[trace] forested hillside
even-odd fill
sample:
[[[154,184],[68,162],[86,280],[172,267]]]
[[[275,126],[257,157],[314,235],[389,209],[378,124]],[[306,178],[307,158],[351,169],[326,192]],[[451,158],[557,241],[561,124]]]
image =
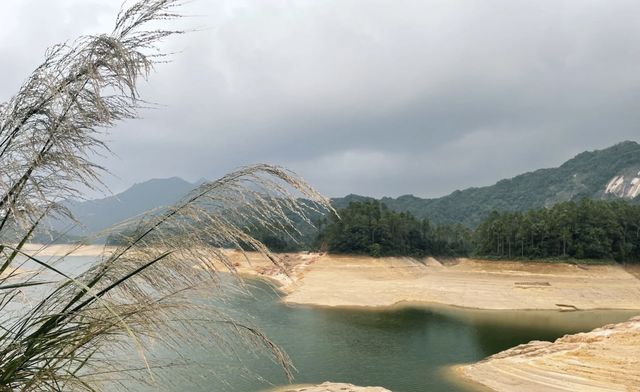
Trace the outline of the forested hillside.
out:
[[[594,201],[586,198],[578,202],[562,202],[551,207],[521,212],[493,212],[473,231],[462,225],[432,225],[427,219],[418,219],[410,213],[398,213],[387,208],[383,203],[373,200],[350,203],[347,207],[338,211],[342,219],[333,217],[323,222],[316,246],[323,247],[331,253],[364,254],[375,256],[458,256],[467,255],[484,257],[536,259],[575,259],[616,260],[622,262],[640,262],[640,205],[620,200],[608,201]]]
[[[450,224],[461,223],[474,228],[493,211],[523,211],[551,206],[559,202],[572,200],[577,201],[583,198],[606,199],[623,198],[637,202],[640,183],[636,180],[640,175],[640,145],[635,142],[627,141],[602,150],[581,153],[557,168],[543,169],[502,180],[491,186],[456,191],[447,196],[434,199],[424,199],[410,195],[393,198],[384,198],[380,200],[392,210],[411,213],[419,219],[428,218],[431,222],[439,224],[445,223]],[[333,201],[335,206],[343,208],[353,201],[360,201],[370,199],[362,196],[350,195]]]

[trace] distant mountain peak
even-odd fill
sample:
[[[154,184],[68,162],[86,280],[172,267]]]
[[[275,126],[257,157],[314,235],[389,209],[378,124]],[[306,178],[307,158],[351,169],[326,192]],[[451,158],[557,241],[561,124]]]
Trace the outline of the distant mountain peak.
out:
[[[68,207],[79,221],[86,227],[85,234],[99,231],[107,228],[119,222],[157,207],[170,205],[178,201],[197,186],[179,177],[156,178],[135,184],[124,191],[112,196],[86,201],[70,201]],[[54,223],[56,229],[64,229],[70,222],[63,221]],[[79,228],[70,234],[81,234]]]
[[[640,147],[640,144],[635,141],[629,140],[625,140],[612,146],[612,147],[621,146],[627,146]]]
[[[180,177],[176,176],[171,176],[173,177],[159,178],[152,178],[145,181],[140,182],[136,182],[132,187],[141,186],[152,184],[173,183],[190,183]]]

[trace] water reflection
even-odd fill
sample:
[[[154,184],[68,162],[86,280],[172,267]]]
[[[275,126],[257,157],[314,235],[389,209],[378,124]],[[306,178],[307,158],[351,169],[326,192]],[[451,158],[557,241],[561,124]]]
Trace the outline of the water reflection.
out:
[[[359,385],[379,385],[396,392],[416,392],[463,391],[462,386],[451,382],[442,369],[454,364],[473,362],[516,345],[534,340],[553,340],[565,334],[589,330],[608,323],[625,320],[638,312],[507,312],[473,311],[450,308],[429,308],[409,307],[389,310],[338,309],[287,306],[281,303],[278,295],[271,285],[261,281],[254,281],[246,286],[245,295],[237,289],[223,301],[213,295],[208,301],[213,302],[242,321],[259,327],[275,342],[287,351],[297,368],[296,383],[314,384],[326,381],[347,382]],[[287,382],[281,369],[266,358],[239,346],[233,348],[231,357],[224,355],[212,346],[189,347],[185,357],[198,366],[183,366],[167,369],[165,376],[184,383],[186,391],[258,392]],[[156,356],[172,359],[172,353],[156,352]]]
[[[296,378],[297,383],[319,383],[327,380],[348,382],[363,385],[380,385],[397,392],[440,391],[462,390],[460,385],[453,385],[441,370],[445,367],[460,363],[474,362],[511,347],[534,340],[553,340],[565,334],[588,330],[604,324],[628,319],[636,312],[498,312],[474,311],[445,308],[432,310],[413,307],[389,310],[340,309],[285,306],[278,302],[275,293],[271,298],[260,297],[251,302],[243,302],[242,309],[255,314],[255,321],[272,338],[287,350],[299,371]],[[264,291],[263,283],[256,283],[256,289]],[[259,391],[262,386],[256,386],[252,391]]]

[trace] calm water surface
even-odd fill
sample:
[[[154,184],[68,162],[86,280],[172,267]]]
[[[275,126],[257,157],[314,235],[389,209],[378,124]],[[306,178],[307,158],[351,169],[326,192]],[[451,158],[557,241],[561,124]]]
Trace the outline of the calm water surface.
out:
[[[468,387],[453,383],[442,370],[450,365],[477,361],[511,347],[534,340],[553,340],[565,334],[588,330],[609,323],[628,319],[634,313],[626,312],[493,312],[450,310],[438,312],[415,308],[383,311],[302,307],[290,307],[279,302],[278,294],[267,283],[256,281],[251,286],[252,297],[234,297],[226,306],[238,314],[247,313],[253,316],[250,321],[259,327],[288,353],[297,369],[294,382],[302,384],[330,381],[351,383],[364,386],[383,386],[395,392],[469,391]],[[197,391],[213,391],[247,392],[267,390],[271,384],[286,384],[281,370],[263,358],[241,356],[247,367],[254,370],[267,380],[261,382],[233,367],[219,373],[221,378],[229,380],[229,385],[222,385],[217,380],[203,381]],[[203,360],[216,364],[216,353],[199,353]]]
[[[278,294],[270,284],[260,281],[250,281],[247,294],[233,294],[220,306],[240,320],[257,327],[287,352],[296,367],[295,382],[300,384],[319,383],[326,381],[347,382],[363,386],[378,385],[396,392],[410,392],[469,391],[468,387],[453,383],[442,371],[450,365],[477,361],[495,353],[532,340],[553,340],[565,334],[588,330],[609,323],[629,319],[635,312],[499,312],[458,310],[445,308],[438,311],[414,308],[381,311],[287,306],[280,302]],[[201,366],[197,368],[179,367],[167,369],[165,375],[184,386],[185,391],[257,392],[287,383],[280,367],[264,357],[248,352],[241,346],[229,348],[235,356],[221,355],[220,350],[197,346],[188,349],[187,358]],[[90,259],[74,257],[63,263],[70,272]]]

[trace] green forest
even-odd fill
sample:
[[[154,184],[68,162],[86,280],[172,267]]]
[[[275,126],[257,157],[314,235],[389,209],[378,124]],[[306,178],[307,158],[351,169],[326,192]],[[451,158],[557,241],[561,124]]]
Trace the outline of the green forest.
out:
[[[461,225],[433,225],[426,219],[419,220],[410,213],[392,211],[379,201],[371,200],[350,203],[347,207],[338,211],[340,218],[332,217],[321,221],[316,247],[335,253],[364,254],[374,256],[470,256],[502,258],[547,259],[580,259],[615,260],[621,262],[636,262],[640,260],[640,205],[619,201],[598,201],[584,199],[577,202],[572,201],[559,203],[549,208],[534,209],[527,212],[493,212],[473,230]]]
[[[475,252],[480,255],[503,257],[597,259],[606,259],[627,262],[640,260],[640,205],[619,201],[595,201],[587,199],[577,202],[565,202],[557,204],[550,208],[533,210],[527,212],[493,213],[477,227],[474,234]]]
[[[360,202],[352,202],[345,208],[338,211],[340,218],[333,216],[320,222],[320,232],[317,243],[319,247],[334,253],[365,254],[373,256],[413,256],[417,257],[429,255],[450,256],[468,255],[471,251],[472,231],[463,225],[442,225],[434,226],[426,219],[419,220],[408,212],[398,212],[390,210],[386,205],[376,200],[369,200]]]

